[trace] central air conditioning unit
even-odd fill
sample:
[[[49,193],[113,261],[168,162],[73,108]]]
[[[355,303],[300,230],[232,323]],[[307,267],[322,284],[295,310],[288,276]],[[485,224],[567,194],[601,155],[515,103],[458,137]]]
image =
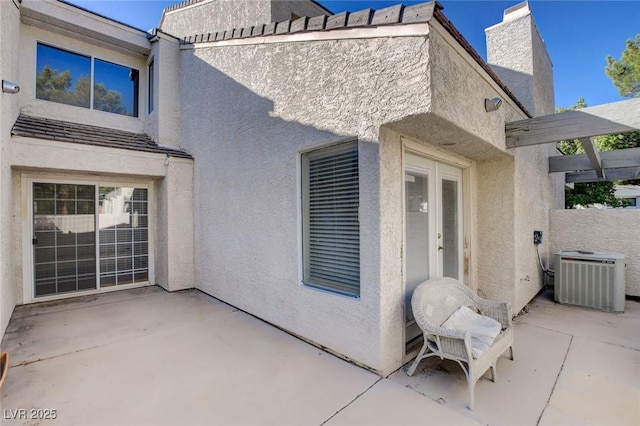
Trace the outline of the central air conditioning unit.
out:
[[[583,306],[615,312],[624,312],[625,294],[625,258],[624,254],[599,252],[563,250],[555,254],[555,273],[554,300],[559,303]]]

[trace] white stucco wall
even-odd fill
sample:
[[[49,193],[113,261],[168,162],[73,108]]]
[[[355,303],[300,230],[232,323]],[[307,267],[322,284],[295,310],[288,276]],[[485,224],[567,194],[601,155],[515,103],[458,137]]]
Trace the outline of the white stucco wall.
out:
[[[402,324],[397,322],[394,336],[388,336],[388,322],[401,320],[398,309],[400,282],[396,259],[381,268],[381,260],[389,249],[398,258],[398,233],[384,236],[392,241],[389,246],[381,246],[381,222],[390,202],[395,212],[400,207],[393,199],[385,200],[385,213],[381,216],[381,179],[388,183],[389,176],[380,172],[380,126],[409,114],[427,111],[429,103],[426,36],[336,40],[232,46],[212,46],[183,51],[183,68],[191,71],[183,75],[183,144],[196,158],[195,182],[196,206],[196,255],[197,287],[231,304],[379,371],[398,365],[397,353],[382,351],[382,329],[388,338],[401,343]],[[361,263],[361,299],[352,299],[315,290],[300,284],[300,226],[298,214],[299,188],[298,152],[346,136],[356,136],[360,139]],[[207,86],[185,84],[194,75]],[[402,180],[400,172],[394,179],[396,185]],[[402,150],[396,144],[396,161]]]
[[[457,145],[447,148],[477,162],[477,210],[478,226],[478,282],[472,284],[483,296],[511,302],[516,313],[542,288],[543,282],[533,243],[533,230],[541,230],[547,237],[549,232],[549,210],[558,206],[556,194],[563,191],[557,184],[558,177],[548,175],[548,155],[557,155],[553,146],[538,146],[507,150],[505,146],[504,124],[528,118],[465,52],[444,31],[432,31],[430,35],[431,56],[434,60],[431,67],[433,86],[433,114],[441,119],[435,127],[449,123],[448,138]],[[499,110],[489,113],[484,110],[484,98],[500,97],[504,103]],[[545,238],[541,253],[545,259],[548,244]],[[546,109],[553,98],[545,97]],[[544,80],[545,84],[552,86],[552,81]],[[457,128],[456,132],[449,129],[453,126]]]
[[[548,211],[554,198],[546,170],[544,152],[538,148],[519,154],[505,150],[504,124],[527,116],[439,24],[433,22],[425,36],[304,41],[295,35],[265,44],[266,39],[203,44],[183,47],[183,88],[183,145],[197,157],[195,174],[196,224],[196,286],[206,292],[355,361],[384,373],[401,365],[404,354],[403,278],[402,137],[467,160],[470,164],[468,236],[468,276],[472,287],[486,296],[509,301],[517,307],[531,292],[518,289],[518,276],[526,273],[539,289],[541,283],[528,268],[537,265],[532,242],[533,228],[548,232]],[[296,208],[299,198],[296,152],[350,134],[360,137],[362,299],[353,300],[312,290],[300,285],[299,219]],[[484,97],[503,97],[504,107],[490,115],[484,109]],[[192,74],[207,82],[207,87],[186,85]],[[529,195],[517,202],[516,198],[532,185],[539,186]],[[534,211],[532,223],[524,221],[527,209]]]
[[[551,255],[562,249],[572,249],[621,253],[625,255],[626,269],[626,295],[635,296],[640,296],[640,226],[640,210],[636,209],[565,209],[551,211]]]
[[[156,242],[160,250],[157,251],[156,260],[157,271],[156,278],[156,283],[169,291],[181,290],[195,287],[194,244],[195,232],[194,219],[193,162],[187,159],[171,158],[168,163],[164,165],[166,172],[166,177],[158,182],[158,203],[157,238]]]
[[[159,31],[152,41],[152,50],[146,66],[147,72],[149,63],[153,59],[154,69],[154,85],[153,89],[154,97],[154,107],[152,112],[147,115],[148,107],[144,112],[145,131],[160,145],[179,149],[181,145],[181,127],[180,80],[181,68],[179,44],[178,40]]]
[[[514,155],[513,172],[513,190],[514,262],[513,291],[510,295],[516,313],[529,302],[543,286],[543,278],[533,243],[533,230],[543,231],[543,243],[539,248],[543,262],[548,263],[549,210],[563,207],[563,174],[548,175],[548,156],[559,155],[554,146],[550,144],[513,149],[509,151]],[[488,62],[499,77],[534,116],[553,114],[555,106],[552,65],[545,46],[534,21],[529,6],[523,2],[504,16],[503,22],[486,29]],[[507,117],[507,122],[527,118]]]
[[[543,40],[539,32],[528,4],[522,3],[519,8],[504,16],[503,22],[486,29],[487,53],[487,61],[498,76],[518,98],[532,115],[536,116],[552,114],[555,108],[552,64]]]
[[[313,17],[323,15],[330,15],[330,13],[318,4],[309,0],[271,0],[271,22],[279,22],[291,19],[293,13],[294,14],[300,17],[306,16],[309,17]]]
[[[548,174],[548,156],[557,155],[554,145],[543,145],[514,149],[515,161],[515,197],[516,253],[515,286],[514,313],[520,311],[542,288],[544,284],[543,273],[539,265],[533,241],[533,230],[543,231],[543,242],[539,247],[540,255],[545,266],[549,264],[550,235],[549,216],[552,209],[561,208],[560,201],[555,194],[563,192],[563,175]]]
[[[165,12],[158,27],[163,31],[180,38],[191,35],[213,33],[220,31],[232,30],[236,28],[243,28],[271,22],[271,0],[205,0],[205,1],[171,11]]]
[[[161,30],[180,38],[186,36],[219,32],[236,29],[246,28],[257,25],[290,20],[293,14],[301,17],[306,16],[311,17],[330,14],[323,8],[310,0],[207,0],[181,8],[165,12],[159,26]]]
[[[438,31],[432,31],[430,39],[430,52],[434,59],[430,69],[433,81],[433,113],[455,126],[464,130],[469,136],[460,137],[460,142],[448,148],[470,158],[481,160],[491,160],[502,155],[506,151],[504,129],[504,123],[527,118],[514,101],[509,97],[503,91],[444,28],[436,22],[432,27]],[[500,97],[503,101],[502,107],[496,111],[487,114],[484,105],[485,98]]]
[[[10,156],[10,134],[11,128],[18,114],[18,95],[0,92],[0,336],[3,336],[15,304],[15,281],[12,260],[12,242],[13,238],[12,229],[12,202]],[[18,51],[15,47],[19,44],[19,34],[20,20],[18,8],[11,1],[2,1],[0,5],[0,79],[11,81],[22,85],[18,65]]]

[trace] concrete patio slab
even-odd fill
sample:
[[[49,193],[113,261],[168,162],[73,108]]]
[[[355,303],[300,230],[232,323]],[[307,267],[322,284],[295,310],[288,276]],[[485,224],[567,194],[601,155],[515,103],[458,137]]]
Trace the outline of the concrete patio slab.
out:
[[[489,372],[477,382],[475,390],[475,409],[472,411],[467,408],[468,394],[465,375],[457,363],[433,357],[422,361],[412,377],[407,376],[406,371],[407,366],[392,374],[389,379],[415,390],[453,410],[483,424],[498,425],[536,425],[539,418],[546,405],[564,361],[571,340],[570,336],[520,323],[515,325],[514,361],[509,360],[507,352],[497,362],[497,383],[492,383]]]
[[[196,291],[171,294],[153,292],[149,297],[95,305],[86,309],[54,310],[40,315],[35,308],[31,316],[18,315],[21,321],[30,318],[30,338],[23,343],[27,354],[37,353],[41,348],[51,356],[41,361],[11,367],[2,392],[2,406],[6,409],[29,408],[57,409],[56,424],[73,425],[130,424],[165,424],[284,425],[321,424],[376,382],[379,377],[333,356],[246,314]],[[6,336],[4,347],[15,348],[21,333],[16,332]],[[119,339],[104,323],[116,324],[125,333]],[[3,424],[30,424],[23,421],[5,419]],[[46,333],[66,338],[47,338]],[[52,344],[57,350],[46,349]],[[129,314],[137,309],[138,315]]]
[[[534,299],[529,306],[529,312],[524,316],[523,321],[541,328],[546,328],[560,332],[629,348],[640,350],[640,339],[637,333],[629,332],[629,330],[640,330],[640,302],[629,300],[625,301],[625,313],[614,313],[583,307],[558,304],[553,301],[553,290],[547,290]]]
[[[481,424],[441,405],[426,397],[390,380],[382,379],[338,414],[327,422],[325,426],[366,426],[385,425],[422,426],[426,424],[435,425],[445,425],[466,426],[479,425]]]
[[[340,359],[196,290],[168,293],[156,286],[16,308],[1,348],[10,352],[11,366],[0,396],[0,411],[3,425],[61,424],[65,425],[166,424],[215,425],[377,425],[416,424],[461,425],[465,424],[516,425],[640,425],[640,303],[627,301],[625,314],[615,314],[556,304],[548,292],[537,297],[526,312],[515,319],[515,362],[504,356],[497,363],[497,383],[490,382],[487,375],[476,384],[476,410],[467,410],[468,395],[465,377],[458,364],[431,358],[422,362],[414,377],[405,376],[406,366],[384,379]],[[18,409],[56,409],[55,421],[15,417]]]
[[[233,307],[223,303],[214,310],[206,309],[213,299],[200,297],[197,292],[185,292],[177,293],[168,299],[164,290],[154,286],[123,292],[113,292],[98,296],[96,295],[20,307],[15,312],[5,334],[4,350],[11,354],[12,365],[32,362],[132,338],[204,320],[233,311]]]
[[[637,334],[640,329],[640,305],[637,301],[627,300],[624,313],[618,314],[581,307],[561,305],[553,302],[553,290],[547,290],[534,299],[525,313],[515,318],[515,361],[511,362],[504,355],[497,363],[497,383],[490,382],[488,373],[477,383],[475,411],[466,409],[467,400],[466,379],[461,369],[456,363],[432,358],[423,361],[412,378],[405,374],[407,365],[388,378],[406,386],[468,417],[489,425],[541,425],[545,426],[566,425],[640,425],[640,339]]]
[[[584,338],[574,337],[563,369],[550,400],[549,405],[542,416],[540,425],[547,426],[557,425],[560,419],[576,419],[570,422],[577,424],[618,425],[640,425],[640,352]]]

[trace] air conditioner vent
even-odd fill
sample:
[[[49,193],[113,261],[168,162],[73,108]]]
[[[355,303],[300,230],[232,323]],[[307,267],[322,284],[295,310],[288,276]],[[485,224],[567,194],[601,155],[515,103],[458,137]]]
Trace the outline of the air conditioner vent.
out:
[[[555,282],[554,297],[556,302],[582,306],[616,312],[624,312],[625,272],[625,256],[617,253],[574,251],[563,250],[555,254]]]

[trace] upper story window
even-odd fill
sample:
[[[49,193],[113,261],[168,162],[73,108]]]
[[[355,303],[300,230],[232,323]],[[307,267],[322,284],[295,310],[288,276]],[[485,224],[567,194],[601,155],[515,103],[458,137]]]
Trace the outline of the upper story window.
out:
[[[136,117],[138,117],[138,104],[139,72],[135,69],[105,61],[97,58],[86,56],[50,46],[38,43],[37,54],[36,98],[71,105]]]

